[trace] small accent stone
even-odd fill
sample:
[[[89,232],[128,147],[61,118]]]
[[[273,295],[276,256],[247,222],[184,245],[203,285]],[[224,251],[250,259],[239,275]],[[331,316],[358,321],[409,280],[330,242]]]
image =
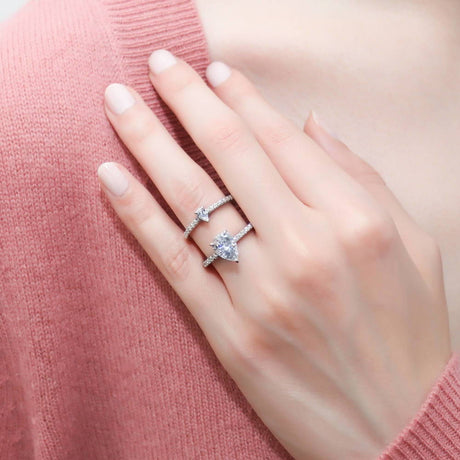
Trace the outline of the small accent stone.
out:
[[[209,217],[208,213],[205,209],[204,207],[199,207],[195,212],[195,213],[200,220],[207,222],[209,222]]]

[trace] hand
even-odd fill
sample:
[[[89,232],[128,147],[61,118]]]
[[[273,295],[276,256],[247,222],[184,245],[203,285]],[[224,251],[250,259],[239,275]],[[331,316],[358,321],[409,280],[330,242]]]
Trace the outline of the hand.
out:
[[[180,229],[147,191],[121,164],[101,165],[98,171],[101,184],[116,212],[195,317],[218,358],[267,427],[296,459],[369,459],[377,457],[414,416],[451,355],[448,320],[439,249],[434,240],[414,223],[376,172],[309,116],[303,131],[271,107],[242,73],[217,62],[207,68],[207,79],[215,85],[213,91],[188,64],[162,50],[152,54],[150,79],[156,89],[215,169],[254,228],[238,242],[239,263],[219,259],[205,269],[201,262],[212,253],[210,242],[225,228],[234,236],[247,222],[231,201],[214,212],[207,223],[200,223],[187,241]],[[224,193],[198,164],[191,160],[134,90],[117,84],[109,86],[106,92],[106,113],[115,130],[151,178],[184,227],[192,221],[199,206],[207,206],[223,197]]]

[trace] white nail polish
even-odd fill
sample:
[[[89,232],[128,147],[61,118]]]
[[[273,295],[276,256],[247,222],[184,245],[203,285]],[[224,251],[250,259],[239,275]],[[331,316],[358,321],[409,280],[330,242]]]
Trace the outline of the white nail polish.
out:
[[[206,72],[206,77],[210,84],[214,87],[218,86],[229,78],[231,74],[231,70],[225,63],[218,61],[214,61],[207,67]]]
[[[149,59],[149,66],[152,72],[156,75],[170,67],[175,64],[177,60],[174,55],[167,50],[163,49],[155,50],[151,55]]]
[[[128,188],[129,184],[128,180],[120,169],[112,162],[107,162],[100,165],[97,171],[97,173],[102,182],[108,190],[117,196],[121,196],[125,193]]]
[[[316,124],[323,128],[323,130],[327,133],[332,137],[336,139],[338,139],[338,138],[337,134],[323,123],[319,118],[316,112],[312,110],[311,112],[312,116],[313,119]]]
[[[132,95],[124,85],[116,83],[108,85],[105,91],[105,98],[108,108],[115,114],[119,115],[121,114],[134,105],[135,101],[134,97]]]

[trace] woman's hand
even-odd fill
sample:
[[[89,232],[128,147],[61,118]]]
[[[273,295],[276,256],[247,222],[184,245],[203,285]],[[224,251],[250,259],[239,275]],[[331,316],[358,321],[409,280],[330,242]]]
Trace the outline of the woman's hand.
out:
[[[376,172],[309,116],[303,131],[274,110],[240,72],[215,62],[207,69],[207,78],[215,87],[213,92],[188,64],[161,49],[152,55],[150,77],[156,91],[171,109],[214,168],[254,228],[238,242],[239,263],[218,259],[206,269],[201,262],[213,252],[210,243],[225,228],[234,236],[248,223],[231,202],[222,206],[192,232],[189,240],[147,191],[122,165],[102,165],[97,172],[113,207],[197,320],[215,353],[267,427],[296,459],[371,459],[377,457],[417,412],[451,354],[440,252],[435,242],[414,223]],[[194,218],[197,207],[210,205],[225,195],[200,166],[191,160],[134,90],[113,84],[106,90],[106,113],[117,133],[151,178],[185,228]]]

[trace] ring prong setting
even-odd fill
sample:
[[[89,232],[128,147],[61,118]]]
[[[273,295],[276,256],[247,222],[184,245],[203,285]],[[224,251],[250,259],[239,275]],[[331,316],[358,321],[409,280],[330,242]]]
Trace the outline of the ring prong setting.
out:
[[[209,214],[207,210],[203,207],[199,207],[195,212],[196,216],[202,221],[209,222]]]

